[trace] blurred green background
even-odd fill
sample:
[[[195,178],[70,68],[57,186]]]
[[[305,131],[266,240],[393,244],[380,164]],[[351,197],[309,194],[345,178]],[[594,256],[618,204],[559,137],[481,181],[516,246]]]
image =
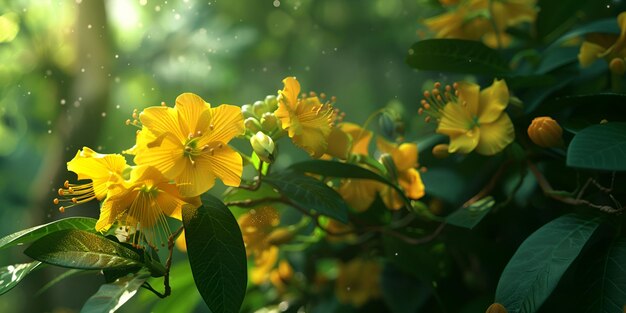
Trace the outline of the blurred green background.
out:
[[[135,128],[123,125],[133,110],[165,102],[172,106],[176,96],[183,92],[195,92],[214,105],[225,103],[240,105],[262,99],[282,88],[281,80],[286,76],[297,76],[304,89],[338,96],[337,107],[347,113],[346,120],[362,124],[374,110],[393,102],[404,104],[411,118],[416,111],[424,79],[403,62],[409,46],[418,39],[416,32],[420,18],[431,13],[435,8],[424,1],[394,0],[353,1],[347,0],[207,0],[203,1],[99,0],[52,1],[48,0],[0,0],[0,183],[0,236],[63,217],[77,215],[97,217],[98,209],[95,203],[72,208],[62,216],[52,202],[57,187],[67,179],[75,179],[65,170],[65,163],[84,145],[105,153],[117,153],[134,145]],[[0,312],[76,312],[103,281],[98,275],[84,275],[68,278],[53,288],[40,292],[45,283],[65,271],[47,268],[34,274],[0,300]],[[10,264],[28,261],[18,248],[1,251],[0,264]],[[415,128],[408,133],[408,139],[416,139],[418,132]],[[189,291],[189,299],[195,299],[193,291]]]

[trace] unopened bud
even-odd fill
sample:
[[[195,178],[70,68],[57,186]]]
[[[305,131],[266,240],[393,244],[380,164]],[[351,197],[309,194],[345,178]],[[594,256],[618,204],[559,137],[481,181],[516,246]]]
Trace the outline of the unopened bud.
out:
[[[294,231],[291,230],[285,227],[280,227],[282,228],[278,228],[273,231],[267,236],[265,240],[269,245],[273,245],[278,246],[289,242],[293,239],[295,235]]]
[[[612,73],[616,75],[623,75],[626,71],[626,66],[623,58],[615,58],[611,60],[609,64],[609,68]]]
[[[383,165],[387,171],[389,177],[392,182],[397,182],[398,176],[397,169],[393,160],[392,156],[389,154],[385,153],[380,156],[380,160],[379,160]]]
[[[497,303],[494,303],[488,307],[486,311],[486,313],[508,313],[508,312],[505,307],[501,304]]]
[[[274,161],[274,157],[273,152],[274,154],[275,145],[271,137],[260,131],[259,131],[249,139],[252,147],[254,151],[261,160],[268,163],[272,163]]]
[[[244,118],[257,118],[256,114],[254,113],[253,106],[249,104],[246,104],[241,107],[241,108]]]
[[[245,128],[252,133],[256,133],[262,130],[261,124],[259,122],[256,118],[250,117],[244,121]]]
[[[264,113],[260,121],[263,131],[269,133],[278,127],[278,120],[274,114],[270,112],[266,112],[268,113]]]
[[[261,116],[265,113],[268,112],[268,108],[267,104],[263,101],[256,101],[253,105],[253,109],[256,116]]]
[[[403,136],[405,131],[405,127],[404,122],[399,114],[393,110],[386,110],[379,116],[379,126],[382,133],[387,139],[394,140],[399,136]]]
[[[432,153],[436,158],[441,159],[447,158],[449,155],[449,145],[447,144],[439,144],[435,146],[434,146],[432,150]]]
[[[531,140],[536,144],[542,147],[547,148],[558,147],[563,145],[562,134],[563,131],[561,127],[555,120],[550,117],[545,116],[543,117],[538,117],[533,120],[531,124],[528,128],[527,132]]]
[[[276,96],[274,95],[269,95],[267,96],[266,96],[265,100],[264,100],[268,108],[269,112],[274,112],[278,107],[278,101]]]

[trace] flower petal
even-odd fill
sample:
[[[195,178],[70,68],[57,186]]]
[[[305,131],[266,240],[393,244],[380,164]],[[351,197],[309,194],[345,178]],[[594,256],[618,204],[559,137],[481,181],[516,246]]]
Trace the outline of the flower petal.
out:
[[[208,126],[210,117],[208,110],[210,109],[210,105],[197,95],[192,93],[183,93],[176,98],[175,108],[178,114],[179,127],[184,135],[195,134],[199,131],[204,132]]]
[[[471,117],[478,116],[478,112],[480,103],[480,86],[476,84],[467,82],[459,82],[457,87],[458,95],[458,103],[468,112]],[[447,108],[450,105],[446,105]]]
[[[384,189],[381,183],[372,180],[358,179],[348,179],[343,181],[343,182],[337,191],[347,203],[358,212],[362,212],[366,210],[371,206],[380,190]]]
[[[93,188],[97,199],[100,200],[104,199],[107,193],[108,183],[119,180],[122,172],[127,166],[125,158],[121,155],[117,154],[100,154],[87,147],[83,147],[82,151],[78,151],[74,158],[67,163],[67,169],[77,174],[79,180],[88,179],[93,181]]]
[[[210,161],[204,155],[194,158],[194,164],[187,158],[183,164],[183,170],[175,177],[175,181],[180,193],[184,197],[193,197],[198,196],[212,188],[215,182],[215,175],[211,169]]]
[[[442,112],[442,116],[436,131],[437,133],[444,134],[450,136],[455,136],[465,134],[469,130],[473,123],[473,120],[468,111],[463,105],[456,103],[453,102],[446,104]]]
[[[346,133],[341,130],[337,127],[333,127],[329,136],[328,141],[328,147],[325,153],[329,155],[337,158],[342,160],[346,160],[349,156],[352,144],[350,136]]]
[[[479,142],[481,131],[479,128],[474,128],[473,130],[469,130],[464,133],[465,134],[450,136],[450,142],[448,150],[451,153],[455,153],[457,152],[466,154],[470,152],[475,149]]]
[[[498,119],[507,106],[509,101],[509,92],[505,81],[496,79],[490,87],[483,89],[480,93],[480,104],[478,112],[478,121],[481,125],[484,123],[490,123]]]
[[[588,41],[584,41],[581,46],[578,56],[578,60],[579,60],[581,67],[588,67],[601,57],[601,56],[606,50],[606,48],[594,43]]]
[[[352,137],[352,145],[351,154],[369,155],[368,149],[370,141],[372,137],[372,132],[368,130],[361,128],[359,125],[351,123],[343,123],[339,125],[340,129]]]
[[[184,155],[184,145],[176,139],[172,134],[164,134],[159,146],[150,147],[149,149],[144,149],[135,156],[134,160],[137,165],[151,165],[155,167],[168,178],[173,179],[182,172],[185,162],[188,162]]]
[[[423,183],[419,172],[415,168],[411,168],[407,170],[399,173],[398,178],[399,182],[405,193],[408,198],[416,200],[424,196],[425,192],[425,188]]]
[[[291,110],[295,109],[297,103],[297,99],[300,92],[301,88],[299,83],[295,77],[286,77],[283,81],[284,87],[282,91],[279,91],[279,94],[283,96],[284,98],[282,102],[288,106]]]
[[[236,187],[240,185],[243,168],[241,155],[228,146],[223,146],[220,148],[216,148],[213,155],[206,154],[206,157],[210,163],[211,168],[214,175],[220,178],[225,185]]]
[[[508,115],[504,113],[493,123],[482,125],[480,127],[480,140],[476,148],[477,152],[484,155],[492,155],[501,151],[514,140],[515,135],[514,132],[514,127]]]
[[[185,142],[189,133],[183,133],[177,113],[175,109],[168,107],[150,107],[143,110],[139,116],[139,118],[143,126],[147,128],[157,137],[165,133],[170,133],[176,137],[181,142]]]
[[[220,142],[227,144],[233,137],[241,135],[245,133],[244,122],[240,107],[231,105],[222,104],[216,108],[210,108],[210,119],[209,128],[205,130],[207,134],[200,139],[199,147],[212,142]]]

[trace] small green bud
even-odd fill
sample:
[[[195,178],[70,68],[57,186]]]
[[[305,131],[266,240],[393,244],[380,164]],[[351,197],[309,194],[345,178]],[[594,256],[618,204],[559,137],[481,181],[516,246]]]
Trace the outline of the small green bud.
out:
[[[244,122],[246,129],[252,133],[256,133],[260,131],[261,131],[262,128],[259,122],[256,118],[252,117],[248,117]]]
[[[260,122],[263,129],[266,133],[270,133],[278,127],[278,120],[274,114],[269,112],[265,113],[264,113],[262,117]]]
[[[380,163],[384,166],[387,171],[389,177],[392,182],[397,182],[398,176],[397,169],[394,161],[391,155],[387,153],[385,153],[380,156]]]
[[[257,118],[256,114],[254,113],[253,106],[249,104],[246,104],[241,107],[241,108],[244,118]]]
[[[268,112],[268,107],[266,103],[262,101],[256,101],[255,103],[254,101],[253,108],[254,112],[257,116],[261,116],[265,113]]]
[[[274,95],[267,95],[265,99],[265,103],[267,104],[269,111],[270,112],[271,112],[275,111],[278,107],[278,100],[276,96]]]
[[[399,114],[393,110],[387,109],[379,116],[379,126],[382,133],[387,139],[394,140],[400,136],[404,136],[405,130],[405,126],[404,122]]]
[[[261,160],[268,163],[272,163],[274,161],[274,157],[273,152],[274,154],[275,145],[271,137],[260,131],[259,131],[250,138],[250,143],[254,151]]]

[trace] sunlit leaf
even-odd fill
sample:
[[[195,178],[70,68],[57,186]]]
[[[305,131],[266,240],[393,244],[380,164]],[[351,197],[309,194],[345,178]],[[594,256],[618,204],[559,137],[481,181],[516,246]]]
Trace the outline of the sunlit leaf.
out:
[[[134,296],[143,283],[150,277],[150,273],[146,268],[136,273],[119,278],[111,283],[103,284],[96,293],[89,298],[80,311],[82,313],[89,313],[114,312]]]
[[[590,126],[577,133],[570,143],[567,152],[567,165],[573,167],[599,170],[614,171],[626,171],[626,123],[608,123]]]
[[[482,42],[456,39],[427,39],[415,43],[411,46],[406,61],[411,67],[421,70],[438,71],[471,74],[500,75],[510,72],[507,62],[503,59],[498,52],[486,46]]]
[[[64,267],[83,269],[102,269],[132,267],[141,265],[140,255],[118,243],[110,240],[100,235],[90,233],[85,231],[72,229],[68,229],[55,232],[43,237],[36,241],[23,252],[32,258],[42,262]]]
[[[374,180],[385,184],[395,189],[405,202],[410,205],[410,201],[399,187],[383,177],[371,171],[359,166],[347,163],[343,163],[323,160],[310,160],[292,164],[289,169],[300,172],[310,173],[328,177],[350,178]]]
[[[569,214],[560,217],[548,223],[533,233],[522,243],[505,268],[501,276],[497,287],[495,300],[505,306],[510,313],[531,313],[536,312],[550,295],[559,282],[564,273],[578,256],[582,249],[601,223],[601,217],[591,218],[575,214]]]
[[[78,217],[71,217],[69,218],[61,219],[50,223],[37,226],[14,233],[6,236],[0,239],[0,249],[22,244],[34,241],[51,233],[66,229],[76,229],[94,232],[95,234],[95,225],[97,220],[92,218]]]
[[[297,205],[303,210],[314,211],[335,219],[344,223],[348,223],[348,206],[339,194],[334,190],[321,181],[297,172],[285,171],[287,172],[273,173],[263,178],[263,181],[273,186],[285,197],[289,199]]]
[[[465,228],[472,229],[490,212],[495,203],[493,197],[489,196],[474,203],[467,207],[462,207],[446,217],[446,222],[452,225]]]
[[[214,313],[238,312],[246,292],[247,278],[247,265],[245,249],[239,225],[229,209],[218,199],[205,193],[202,198],[203,207],[195,208],[183,208],[183,221],[188,254],[192,272],[196,286],[210,310]]]
[[[1,267],[0,268],[0,295],[4,294],[13,288],[24,278],[32,271],[38,267],[42,262],[34,261],[36,262],[17,264]]]

